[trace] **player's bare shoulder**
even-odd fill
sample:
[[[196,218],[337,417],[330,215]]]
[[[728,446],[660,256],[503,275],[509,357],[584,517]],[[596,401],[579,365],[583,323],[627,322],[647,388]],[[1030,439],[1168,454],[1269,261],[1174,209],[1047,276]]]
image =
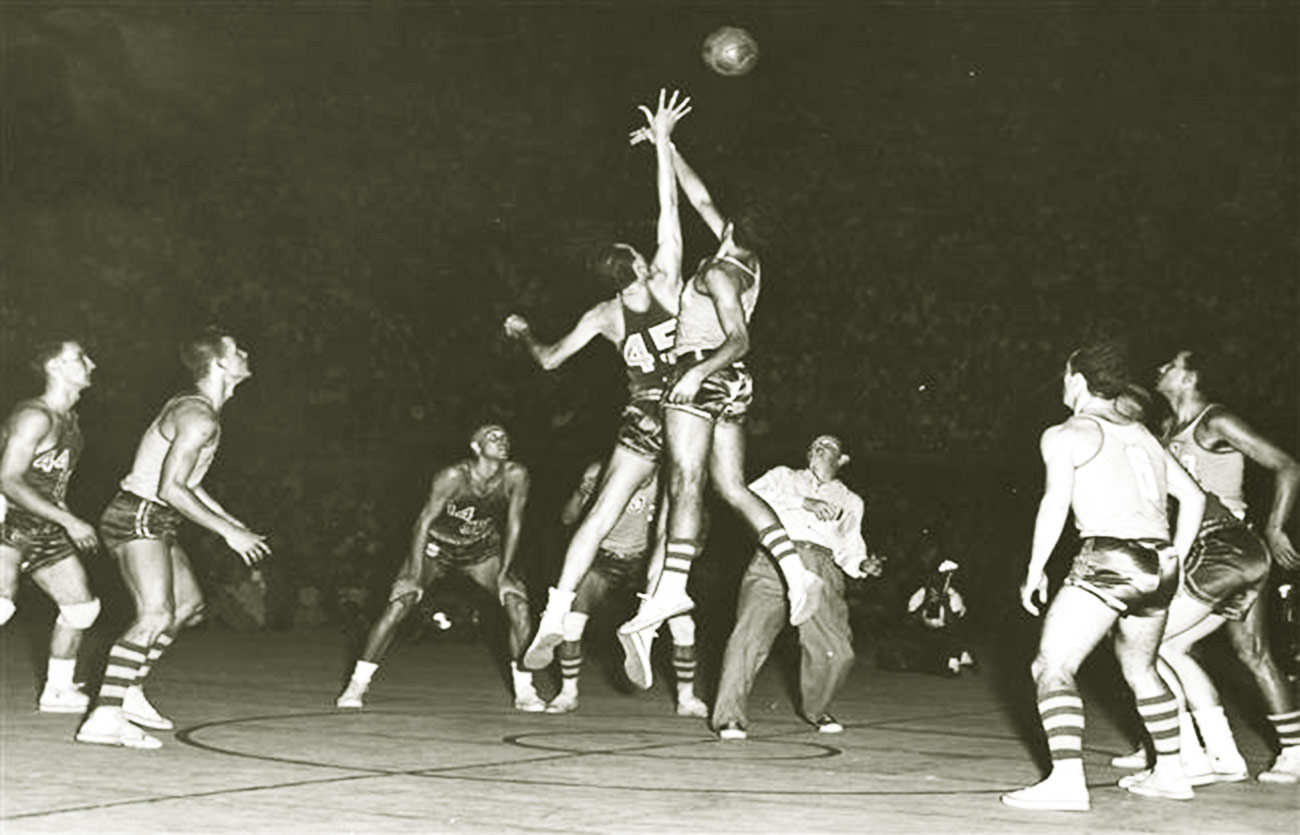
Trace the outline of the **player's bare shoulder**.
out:
[[[470,481],[467,471],[467,462],[459,462],[442,468],[434,474],[431,484],[431,493],[441,494],[450,497],[454,497],[469,489]]]
[[[511,494],[521,491],[525,492],[529,489],[530,479],[529,471],[524,464],[514,461],[508,461],[503,466],[503,479],[507,492]]]
[[[1229,439],[1253,432],[1245,420],[1222,405],[1215,404],[1208,407],[1203,418],[1198,424],[1195,430],[1195,441],[1206,449],[1216,449],[1231,445]]]
[[[159,426],[165,436],[174,440],[182,434],[203,438],[205,443],[216,437],[220,431],[220,418],[214,406],[202,397],[182,397],[174,399],[167,404],[159,420]]]
[[[753,279],[742,268],[727,260],[715,257],[707,261],[699,271],[695,279],[696,289],[706,295],[715,296],[720,292],[740,294],[748,288]]]
[[[601,336],[613,343],[618,344],[624,338],[624,324],[620,299],[617,295],[599,302],[589,309],[587,315]]]
[[[1061,423],[1047,428],[1041,436],[1040,444],[1045,451],[1056,449],[1095,445],[1101,442],[1101,429],[1095,419],[1079,415],[1072,415]]]
[[[51,412],[34,401],[25,401],[18,404],[4,422],[0,437],[0,443],[17,436],[35,439],[37,443],[45,440],[55,428],[55,419]]]

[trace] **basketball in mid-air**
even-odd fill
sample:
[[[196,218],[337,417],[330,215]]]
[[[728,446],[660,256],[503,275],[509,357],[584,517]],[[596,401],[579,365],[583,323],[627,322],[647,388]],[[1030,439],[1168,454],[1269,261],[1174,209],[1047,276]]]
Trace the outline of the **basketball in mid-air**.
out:
[[[704,41],[702,52],[703,61],[710,69],[724,76],[738,76],[745,75],[753,69],[759,57],[759,50],[757,42],[749,32],[741,28],[730,26],[723,26],[710,34]]]

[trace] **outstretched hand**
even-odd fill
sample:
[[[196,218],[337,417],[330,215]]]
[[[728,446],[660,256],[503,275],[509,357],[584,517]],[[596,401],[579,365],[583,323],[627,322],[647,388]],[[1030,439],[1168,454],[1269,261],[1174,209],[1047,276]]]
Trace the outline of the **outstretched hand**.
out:
[[[657,144],[668,141],[677,123],[691,111],[689,96],[685,96],[675,89],[669,97],[666,89],[660,88],[657,109],[652,112],[647,105],[640,105],[638,109],[645,115],[647,121],[646,134],[643,139],[636,139],[636,130],[630,138],[633,145],[640,141],[648,140]]]

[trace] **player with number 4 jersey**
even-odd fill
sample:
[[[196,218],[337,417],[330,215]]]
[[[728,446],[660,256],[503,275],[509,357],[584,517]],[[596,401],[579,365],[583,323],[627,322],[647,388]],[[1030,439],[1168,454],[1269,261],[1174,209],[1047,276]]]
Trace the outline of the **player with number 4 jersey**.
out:
[[[505,335],[523,341],[536,361],[547,371],[556,368],[599,335],[618,347],[627,371],[630,397],[621,420],[617,442],[589,511],[572,536],[556,586],[552,587],[535,638],[522,659],[525,667],[536,670],[551,664],[556,647],[563,641],[563,623],[572,606],[577,586],[590,568],[602,542],[619,519],[633,494],[655,472],[662,445],[662,399],[668,364],[673,351],[681,276],[682,240],[670,136],[678,121],[690,111],[688,98],[661,90],[656,110],[641,106],[656,148],[659,212],[656,253],[650,263],[632,246],[621,243],[610,245],[596,264],[597,273],[615,283],[617,295],[588,309],[571,331],[552,345],[541,344],[533,336],[527,320],[516,314],[504,321]]]

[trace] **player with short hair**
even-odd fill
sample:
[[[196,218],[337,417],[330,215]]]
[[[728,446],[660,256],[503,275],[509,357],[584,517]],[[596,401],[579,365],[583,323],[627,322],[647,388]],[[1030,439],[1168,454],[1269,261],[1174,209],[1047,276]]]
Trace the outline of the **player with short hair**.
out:
[[[1283,569],[1300,569],[1300,557],[1285,530],[1300,491],[1300,463],[1206,393],[1214,389],[1212,358],[1198,351],[1180,350],[1158,370],[1157,388],[1173,409],[1173,422],[1163,442],[1208,495],[1206,517],[1184,569],[1183,583],[1173,601],[1159,656],[1175,673],[1165,678],[1186,700],[1180,715],[1184,763],[1194,784],[1240,781],[1249,777],[1246,763],[1237,748],[1216,687],[1190,650],[1222,627],[1237,657],[1255,679],[1280,749],[1274,764],[1256,778],[1263,782],[1294,783],[1300,778],[1300,713],[1290,685],[1273,658],[1267,633],[1266,594],[1271,556]],[[1266,468],[1274,477],[1273,501],[1261,538],[1246,521],[1245,464],[1247,460]],[[1145,750],[1113,760],[1117,766],[1145,766]],[[1197,740],[1197,728],[1206,748]]]
[[[74,681],[76,661],[84,633],[97,619],[101,602],[92,594],[78,551],[92,554],[98,545],[94,527],[70,511],[65,500],[68,486],[84,444],[75,408],[83,391],[90,386],[95,364],[77,340],[59,340],[40,343],[34,351],[31,366],[44,382],[42,395],[17,404],[0,429],[0,603],[0,625],[8,621],[15,612],[14,600],[22,574],[27,574],[53,601],[60,611],[52,628],[46,679],[37,707],[45,713],[84,713],[90,700]]]
[[[581,642],[590,614],[611,592],[644,587],[648,573],[662,568],[662,525],[656,525],[659,489],[657,470],[637,488],[614,527],[606,536],[594,561],[578,586],[572,608],[564,617],[564,641],[557,650],[561,669],[561,690],[547,706],[547,713],[569,713],[578,708],[578,686],[583,658]],[[700,718],[708,716],[708,708],[695,694],[694,684],[697,665],[694,618],[689,614],[681,614],[668,621],[674,644],[672,660],[675,676],[678,715]],[[596,461],[588,466],[578,487],[563,509],[562,520],[567,526],[575,523],[600,489],[602,462]],[[651,560],[652,543],[658,560]],[[654,543],[650,541],[652,529],[656,533]]]
[[[414,610],[428,587],[453,573],[467,578],[499,602],[509,623],[509,648],[516,710],[540,713],[546,705],[535,693],[531,675],[517,663],[530,637],[531,623],[526,586],[513,570],[517,555],[529,488],[529,473],[523,465],[510,460],[510,439],[506,430],[498,424],[485,424],[474,431],[469,444],[474,456],[435,473],[428,497],[415,523],[410,550],[394,581],[385,610],[372,627],[347,686],[335,703],[342,708],[360,708],[375,671],[394,638],[399,624]]]
[[[1205,505],[1204,493],[1120,399],[1134,392],[1124,352],[1113,342],[1098,342],[1071,353],[1063,373],[1063,403],[1073,413],[1067,420],[1044,431],[1040,445],[1047,476],[1036,519],[1030,560],[1020,592],[1022,607],[1036,616],[1047,597],[1046,566],[1071,510],[1083,542],[1067,579],[1048,608],[1033,669],[1040,715],[1053,765],[1045,781],[1001,796],[1008,806],[1037,810],[1085,811],[1091,805],[1082,760],[1084,709],[1075,678],[1080,665],[1114,628],[1114,652],[1157,753],[1153,770],[1123,787],[1134,794],[1167,799],[1190,799],[1194,794],[1180,763],[1176,699],[1156,671],[1156,654],[1178,579],[1179,561],[1190,552]],[[1169,495],[1178,501],[1176,532],[1171,546],[1166,504]]]
[[[559,578],[551,589],[534,639],[523,659],[528,669],[541,669],[550,664],[556,647],[564,640],[564,623],[579,585],[593,563],[602,542],[616,524],[635,491],[656,471],[662,447],[662,402],[667,364],[671,358],[681,280],[682,241],[669,138],[678,121],[690,112],[690,99],[661,90],[655,112],[642,105],[656,147],[659,209],[656,253],[650,262],[628,244],[613,244],[596,265],[598,272],[615,282],[619,294],[588,309],[571,331],[550,346],[536,341],[525,318],[512,314],[503,325],[508,336],[524,341],[535,360],[547,371],[558,367],[598,335],[618,347],[626,368],[630,399],[623,412],[617,443],[606,466],[599,491],[570,540]]]
[[[96,705],[75,736],[78,742],[155,749],[163,743],[135,726],[168,731],[175,725],[151,705],[142,691],[143,682],[182,629],[201,620],[204,597],[189,557],[178,541],[176,532],[186,519],[218,535],[248,565],[254,565],[270,553],[265,538],[234,517],[204,489],[202,482],[214,459],[221,440],[221,412],[240,384],[251,377],[248,353],[228,331],[210,326],[180,346],[180,359],[194,378],[194,390],[169,398],[145,432],[137,448],[132,467],[102,515],[99,528],[104,543],[116,560],[135,606],[135,619],[112,646]]]
[[[619,634],[631,665],[640,664],[648,684],[650,647],[659,624],[671,616],[690,610],[695,605],[685,590],[692,564],[703,549],[704,484],[710,481],[723,499],[741,514],[757,534],[759,545],[779,567],[787,589],[791,624],[798,625],[809,619],[819,603],[820,579],[804,567],[795,546],[772,508],[748,486],[744,471],[744,419],[753,398],[752,379],[742,360],[750,348],[748,325],[758,299],[760,284],[759,236],[756,211],[750,210],[728,221],[719,211],[703,182],[674,147],[673,160],[678,182],[694,208],[720,241],[715,255],[704,259],[692,278],[685,283],[679,303],[672,372],[664,406],[665,445],[668,462],[668,542],[663,573],[636,616],[619,628]],[[644,129],[632,132],[633,143],[646,139]]]

